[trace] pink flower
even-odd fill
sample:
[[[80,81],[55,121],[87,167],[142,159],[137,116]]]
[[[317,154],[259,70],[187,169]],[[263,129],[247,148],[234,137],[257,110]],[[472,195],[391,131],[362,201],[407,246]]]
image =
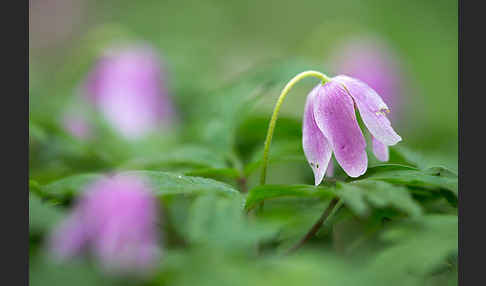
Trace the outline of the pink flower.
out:
[[[162,124],[169,125],[174,116],[173,106],[168,93],[159,58],[154,51],[146,47],[134,46],[107,50],[88,77],[85,85],[88,96],[101,111],[109,123],[124,136],[130,139],[139,138],[153,131]]]
[[[401,137],[394,131],[386,115],[389,111],[388,107],[377,93],[370,87],[362,81],[343,75],[338,75],[325,84],[318,84],[308,95],[303,117],[303,149],[306,157],[314,173],[316,186],[321,183],[333,153],[337,161],[346,173],[352,177],[357,177],[365,173],[367,166],[366,142],[357,121],[354,106],[358,108],[364,123],[374,138],[385,146],[391,146],[401,141]]]
[[[157,202],[150,190],[140,178],[117,175],[113,177],[101,179],[89,186],[81,196],[69,217],[60,224],[50,236],[49,247],[56,257],[60,259],[67,259],[79,254],[82,250],[87,250],[94,254],[106,269],[114,271],[136,272],[140,273],[149,270],[157,260],[160,251],[157,245],[158,238],[157,221],[158,223]]]
[[[92,129],[90,125],[84,117],[66,114],[63,118],[62,120],[62,124],[65,130],[71,135],[79,139],[86,139],[92,136]]]

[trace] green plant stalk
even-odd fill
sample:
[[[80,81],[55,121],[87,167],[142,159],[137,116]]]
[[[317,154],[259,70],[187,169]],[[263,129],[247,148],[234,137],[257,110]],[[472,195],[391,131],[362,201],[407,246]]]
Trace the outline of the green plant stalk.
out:
[[[282,91],[274,108],[272,116],[269,125],[264,145],[263,157],[262,166],[262,171],[260,179],[260,184],[264,185],[266,181],[266,176],[269,158],[269,150],[278,117],[279,112],[282,104],[285,98],[294,85],[301,80],[307,77],[315,77],[321,80],[323,85],[331,79],[319,72],[310,70],[312,71],[305,71],[298,74],[289,81],[286,85]]]
[[[287,251],[287,255],[297,250],[316,234],[321,227],[327,219],[333,215],[336,211],[342,205],[342,201],[340,201],[338,197],[334,197],[331,201],[328,206],[324,211],[319,219],[299,242]]]

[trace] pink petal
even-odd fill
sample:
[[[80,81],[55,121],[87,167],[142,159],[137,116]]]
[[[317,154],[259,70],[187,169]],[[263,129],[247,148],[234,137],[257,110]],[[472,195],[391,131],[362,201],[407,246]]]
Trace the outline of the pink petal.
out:
[[[341,84],[335,81],[332,81],[325,84],[320,90],[314,101],[314,115],[319,128],[330,142],[337,161],[348,175],[352,177],[357,177],[361,175],[366,171],[367,167],[366,142],[358,124],[355,113],[353,101]]]
[[[328,165],[327,167],[326,176],[329,177],[333,177],[334,175],[334,165],[332,160],[330,160]]]
[[[385,162],[389,160],[389,153],[388,146],[384,144],[377,139],[372,136],[371,135],[373,153],[378,160]]]
[[[402,139],[393,129],[390,122],[386,116],[389,109],[380,96],[370,87],[365,83],[359,80],[344,75],[340,75],[333,78],[333,81],[336,81],[344,85],[351,96],[354,100],[357,106],[363,121],[369,130],[371,134],[384,144],[387,145],[394,145]]]
[[[80,217],[79,210],[78,209],[73,213],[65,220],[59,224],[55,230],[51,233],[49,237],[48,246],[50,251],[54,256],[54,258],[62,260],[69,258],[79,253],[88,241],[88,237],[86,233],[86,230]]]
[[[303,136],[302,138],[303,148],[306,158],[310,165],[313,171],[315,179],[315,184],[316,186],[320,184],[323,178],[332,155],[332,150],[329,142],[317,125],[314,116],[314,102],[319,90],[323,86],[320,84],[309,93],[306,102],[303,119]]]

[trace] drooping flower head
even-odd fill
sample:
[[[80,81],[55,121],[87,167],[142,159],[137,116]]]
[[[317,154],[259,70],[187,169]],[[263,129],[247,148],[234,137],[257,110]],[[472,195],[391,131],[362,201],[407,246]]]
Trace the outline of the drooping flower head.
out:
[[[378,94],[363,81],[343,75],[338,75],[325,84],[319,84],[308,94],[303,119],[303,149],[306,157],[314,173],[316,186],[321,183],[333,153],[338,163],[349,176],[358,177],[366,172],[368,161],[366,151],[366,142],[357,120],[354,107],[356,106],[366,127],[375,139],[385,146],[395,145],[402,139],[393,129],[390,122],[386,116],[389,112],[389,108]]]
[[[88,186],[78,201],[72,213],[52,233],[49,242],[50,251],[59,259],[68,259],[86,250],[95,255],[107,270],[117,272],[146,273],[156,261],[160,253],[157,243],[158,239],[157,223],[158,219],[157,203],[150,190],[141,178],[123,175],[115,175],[114,177],[101,179]]]
[[[125,137],[130,139],[139,138],[154,130],[162,124],[169,125],[174,117],[174,109],[169,96],[160,60],[152,49],[144,46],[127,46],[129,47],[115,48],[106,50],[94,69],[89,75],[85,85],[88,96],[91,100],[101,111],[108,122]]]
[[[331,62],[335,73],[340,74],[345,74],[358,79],[364,82],[376,91],[393,112],[389,116],[393,124],[400,118],[402,102],[402,95],[403,91],[401,70],[397,55],[392,50],[384,41],[377,37],[360,37],[348,40],[337,47]],[[373,154],[379,161],[388,161],[389,157],[388,151],[388,147],[378,140],[373,136],[371,136]]]

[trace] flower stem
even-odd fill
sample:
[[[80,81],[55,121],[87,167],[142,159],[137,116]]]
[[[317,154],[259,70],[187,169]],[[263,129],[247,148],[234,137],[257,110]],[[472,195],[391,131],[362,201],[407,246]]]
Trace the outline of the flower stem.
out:
[[[263,160],[262,171],[260,179],[260,184],[264,185],[266,180],[266,176],[269,157],[269,151],[279,112],[282,104],[286,96],[294,85],[301,80],[307,77],[315,77],[321,79],[323,85],[330,80],[327,76],[319,72],[315,71],[306,71],[298,74],[289,81],[286,85],[282,91],[274,108],[272,116],[269,125],[264,145]]]
[[[338,205],[340,199],[336,197],[331,200],[331,201],[328,206],[324,211],[321,216],[318,220],[307,233],[298,243],[288,250],[288,254],[293,252],[299,248],[307,241],[315,235],[320,228],[324,223],[327,218],[333,213],[334,208]]]

